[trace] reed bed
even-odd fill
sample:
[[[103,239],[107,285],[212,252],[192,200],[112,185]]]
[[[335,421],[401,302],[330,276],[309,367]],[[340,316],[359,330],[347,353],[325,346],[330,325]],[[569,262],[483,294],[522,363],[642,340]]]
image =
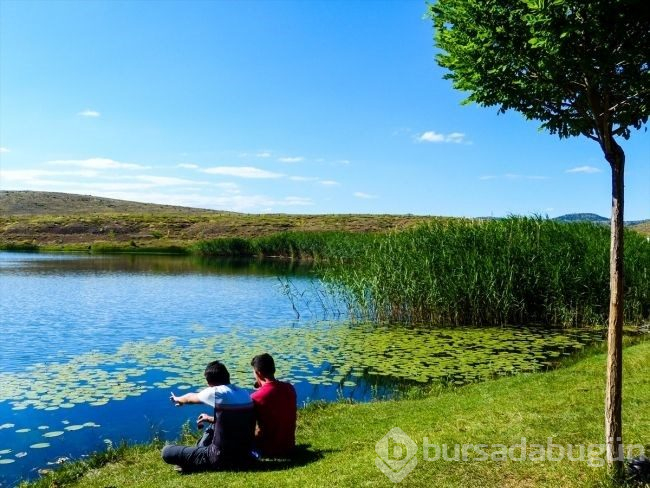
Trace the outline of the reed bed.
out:
[[[329,231],[320,232],[297,231],[277,233],[267,236],[252,238],[223,238],[201,241],[195,245],[194,250],[200,255],[206,256],[249,257],[277,257],[306,260],[316,260],[322,262],[352,260],[358,256],[374,242],[376,234]]]
[[[469,220],[434,221],[416,228],[373,238],[352,260],[330,260],[324,270],[325,277],[338,291],[346,294],[354,316],[375,322],[441,325],[479,325],[538,324],[572,326],[606,324],[609,304],[609,228],[587,223],[565,223],[539,218],[512,217],[506,219],[485,221]],[[638,233],[629,230],[625,237],[625,318],[628,323],[642,323],[650,318],[650,242]]]
[[[317,261],[316,271],[326,279],[330,293],[347,303],[353,317],[377,323],[394,323],[440,325],[476,325],[537,324],[570,326],[601,325],[606,322],[609,304],[609,227],[590,223],[567,223],[536,217],[512,217],[498,220],[439,219],[411,228],[390,233],[313,232],[285,232],[257,238],[224,238],[198,242],[193,252],[206,256],[278,257]],[[650,242],[637,232],[627,231],[625,239],[625,318],[628,323],[639,324],[650,319]]]

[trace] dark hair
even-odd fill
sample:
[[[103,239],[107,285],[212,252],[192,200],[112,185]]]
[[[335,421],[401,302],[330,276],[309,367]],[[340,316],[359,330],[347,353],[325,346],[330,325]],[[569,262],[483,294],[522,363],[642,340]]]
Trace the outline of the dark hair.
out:
[[[208,384],[212,386],[216,386],[230,384],[230,376],[228,371],[225,365],[219,361],[212,361],[206,366],[204,374],[206,380]]]
[[[273,358],[270,354],[266,353],[254,356],[251,362],[251,366],[258,372],[262,374],[265,378],[270,378],[274,377],[275,371],[275,366]]]

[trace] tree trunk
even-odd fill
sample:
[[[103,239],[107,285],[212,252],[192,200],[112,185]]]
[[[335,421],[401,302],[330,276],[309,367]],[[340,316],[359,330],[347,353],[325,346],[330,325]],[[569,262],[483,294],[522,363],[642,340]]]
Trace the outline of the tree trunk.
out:
[[[610,164],[612,172],[612,204],[611,227],[610,268],[610,298],[608,338],[607,379],[605,407],[605,429],[607,462],[612,474],[619,479],[623,473],[624,457],[622,438],[622,348],[624,307],[623,271],[624,263],[624,172],[625,156],[622,149],[612,139],[606,153],[606,158]]]

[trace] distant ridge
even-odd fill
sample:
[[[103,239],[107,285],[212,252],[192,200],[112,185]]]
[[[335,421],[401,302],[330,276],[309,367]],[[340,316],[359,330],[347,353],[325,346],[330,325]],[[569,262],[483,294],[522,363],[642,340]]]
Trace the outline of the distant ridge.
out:
[[[605,223],[609,223],[611,219],[592,213],[574,213],[560,216],[553,219],[554,220],[562,221],[567,222],[582,222]]]
[[[111,214],[129,214],[134,213],[157,214],[182,214],[215,213],[230,214],[234,212],[229,212],[195,208],[178,206],[143,203],[92,196],[53,192],[33,191],[6,191],[0,190],[0,215],[4,216],[51,215]]]
[[[552,220],[567,222],[590,222],[600,224],[610,224],[610,219],[606,217],[601,216],[597,214],[589,213],[575,213],[573,214],[568,214],[557,217]],[[635,226],[643,224],[647,226],[650,221],[650,219],[644,219],[646,220],[625,221],[625,225],[630,226]]]
[[[221,215],[239,216],[243,217],[249,214],[219,210],[215,210],[178,206],[144,203],[84,195],[55,192],[33,191],[14,191],[0,190],[0,218],[20,217],[25,218],[44,216],[60,217],[65,216],[104,215],[140,215],[144,214],[185,216],[194,215],[216,216]],[[605,225],[609,223],[608,218],[592,213],[576,213],[558,216],[554,220],[566,222],[592,222]],[[650,236],[650,219],[632,221],[626,221],[626,225],[631,227],[640,232]],[[356,220],[382,220],[377,216],[348,214],[336,216],[340,220],[352,223]],[[409,216],[387,215],[388,219],[419,220],[414,216]],[[479,217],[478,220],[498,219],[500,217]],[[426,219],[428,216],[420,216],[419,219]],[[342,223],[339,228],[347,228]],[[318,230],[321,226],[317,226],[312,230]],[[284,230],[278,227],[277,231]],[[375,228],[371,226],[367,230]]]

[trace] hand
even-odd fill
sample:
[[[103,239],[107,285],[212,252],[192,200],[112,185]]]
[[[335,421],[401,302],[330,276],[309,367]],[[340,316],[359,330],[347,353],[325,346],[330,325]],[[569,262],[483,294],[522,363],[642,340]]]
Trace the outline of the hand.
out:
[[[197,428],[201,429],[203,428],[203,424],[204,422],[213,423],[214,419],[210,416],[206,414],[203,413],[198,416],[197,421]]]
[[[180,401],[180,397],[178,397],[173,393],[175,392],[171,392],[170,397],[170,401],[171,401],[178,407],[182,406],[182,404]]]

